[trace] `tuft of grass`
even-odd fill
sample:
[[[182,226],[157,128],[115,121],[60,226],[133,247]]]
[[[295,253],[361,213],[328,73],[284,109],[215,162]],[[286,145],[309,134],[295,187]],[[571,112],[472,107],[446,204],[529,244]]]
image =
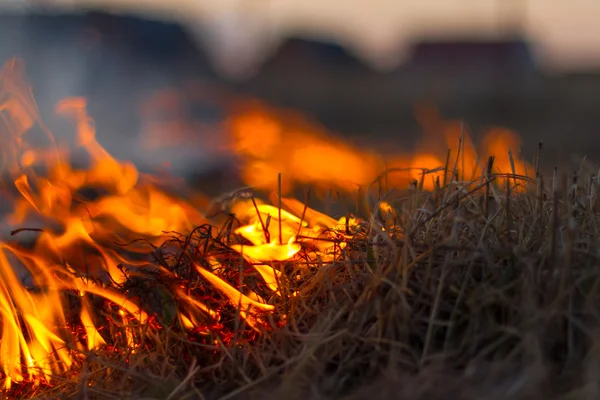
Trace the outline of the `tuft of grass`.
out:
[[[273,265],[288,277],[282,298],[270,298],[278,311],[266,321],[259,334],[245,327],[234,307],[230,309],[206,288],[188,286],[187,290],[205,290],[228,318],[218,326],[205,326],[209,333],[185,334],[178,327],[167,303],[178,301],[166,288],[161,295],[165,303],[148,300],[163,320],[163,329],[147,330],[147,344],[128,354],[113,349],[127,347],[122,343],[85,355],[75,371],[56,378],[53,386],[18,386],[13,394],[22,398],[149,399],[389,399],[594,399],[600,397],[600,339],[599,198],[598,172],[584,165],[569,175],[542,175],[536,166],[533,178],[493,173],[493,158],[482,176],[469,182],[458,180],[461,175],[452,171],[428,193],[418,182],[401,191],[366,190],[367,206],[340,205],[345,214],[361,215],[363,223],[332,264],[319,264],[306,247],[294,261]],[[219,229],[206,225],[186,236],[174,234],[157,253],[157,263],[180,278],[180,284],[193,285],[191,262],[201,262],[208,254],[221,256],[233,283],[246,268],[227,246],[237,239],[230,234],[237,221],[230,215]],[[166,287],[159,274],[139,276],[126,289],[139,296]],[[256,286],[257,293],[268,298],[267,292]],[[382,200],[392,207],[382,209]]]

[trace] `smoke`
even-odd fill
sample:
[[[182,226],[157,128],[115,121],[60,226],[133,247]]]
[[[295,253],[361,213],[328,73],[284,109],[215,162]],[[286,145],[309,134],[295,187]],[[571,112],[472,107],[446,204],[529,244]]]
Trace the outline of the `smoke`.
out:
[[[143,113],[143,107],[150,99],[166,90],[179,91],[192,90],[188,81],[205,79],[212,82],[217,79],[189,36],[178,26],[130,18],[126,19],[101,14],[89,16],[14,13],[0,16],[0,65],[15,56],[23,61],[25,75],[39,109],[42,120],[47,123],[59,143],[73,144],[73,126],[55,113],[55,104],[66,97],[86,97],[89,101],[88,110],[97,127],[99,142],[118,159],[130,160],[144,168],[155,168],[169,163],[175,174],[192,167],[197,171],[214,168],[218,156],[212,143],[216,143],[218,138],[213,131],[200,125],[202,121],[190,121],[185,129],[194,131],[197,151],[185,153],[185,145],[164,147],[153,152],[141,146],[139,139],[146,131],[169,126],[156,124],[151,113]],[[206,121],[220,118],[217,107],[188,98],[175,105],[160,106],[152,111],[158,114],[168,114],[166,120],[173,121],[185,114],[195,114]],[[166,132],[173,138],[178,133],[171,130]],[[40,145],[34,139],[32,146]]]

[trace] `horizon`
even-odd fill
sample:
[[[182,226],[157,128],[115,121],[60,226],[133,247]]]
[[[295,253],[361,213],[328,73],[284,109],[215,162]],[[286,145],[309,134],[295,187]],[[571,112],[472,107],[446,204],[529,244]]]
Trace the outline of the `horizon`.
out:
[[[476,3],[465,0],[434,0],[414,2],[406,1],[401,5],[391,0],[372,0],[366,8],[364,0],[346,0],[343,8],[336,2],[325,3],[309,0],[300,3],[289,0],[177,0],[178,6],[159,0],[38,0],[25,3],[12,0],[3,0],[0,5],[21,11],[34,11],[41,6],[47,11],[58,12],[102,11],[180,23],[204,44],[211,57],[226,74],[239,73],[229,67],[255,68],[270,56],[287,37],[298,37],[336,42],[375,69],[383,70],[395,68],[405,61],[410,45],[421,40],[435,39],[498,37],[510,33],[519,33],[531,45],[531,51],[542,69],[549,73],[560,73],[575,70],[600,68],[600,4],[592,0],[562,0],[549,3],[543,0],[504,0],[482,0]]]

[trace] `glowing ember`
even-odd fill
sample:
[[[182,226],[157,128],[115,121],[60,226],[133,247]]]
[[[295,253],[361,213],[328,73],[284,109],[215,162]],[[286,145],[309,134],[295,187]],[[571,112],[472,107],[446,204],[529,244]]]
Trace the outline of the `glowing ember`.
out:
[[[88,154],[88,167],[76,168],[67,161],[70,149],[60,146],[41,122],[18,60],[11,60],[0,72],[0,111],[3,171],[14,185],[4,192],[13,208],[5,223],[17,229],[34,219],[44,223],[33,244],[0,243],[0,366],[6,389],[16,382],[50,383],[52,376],[76,367],[83,352],[124,342],[127,352],[138,351],[144,341],[141,327],[159,328],[154,310],[125,288],[132,280],[155,275],[177,303],[176,321],[191,334],[207,335],[219,323],[226,307],[234,307],[247,325],[259,332],[267,326],[265,315],[276,313],[274,302],[287,288],[284,264],[302,258],[316,266],[335,261],[348,243],[362,231],[361,221],[351,217],[334,219],[288,197],[279,198],[282,208],[271,206],[248,194],[233,200],[230,210],[241,224],[231,228],[236,239],[227,242],[213,255],[202,252],[192,239],[178,247],[195,249],[202,256],[188,261],[184,269],[180,258],[168,258],[156,248],[176,241],[174,232],[187,234],[211,223],[212,216],[207,217],[188,202],[159,190],[160,178],[139,173],[132,163],[116,160],[98,143],[92,119],[87,113],[85,98],[67,98],[58,104],[57,113],[73,119],[77,130],[76,148]],[[284,178],[280,193],[286,193],[296,182],[337,186],[350,192],[369,184],[382,172],[378,158],[326,137],[305,123],[288,125],[263,108],[253,106],[233,115],[230,122],[234,152],[242,158],[243,176],[247,184],[269,190],[276,189],[278,173]],[[391,163],[398,166],[431,169],[442,167],[445,159],[434,152],[401,157]],[[519,145],[508,131],[493,131],[485,144],[486,154]],[[500,157],[496,165],[506,172],[524,173],[524,164]],[[46,135],[48,146],[33,146],[28,138],[37,128]],[[479,169],[472,154],[463,149],[462,171]],[[240,277],[254,274],[257,288],[251,287]],[[381,201],[380,212],[392,214],[391,205]],[[458,138],[455,130],[447,134],[448,144]],[[85,197],[83,189],[94,189],[97,195]],[[412,170],[401,182],[420,176]],[[204,236],[214,238],[215,233],[210,230]],[[437,180],[445,173],[437,171]]]

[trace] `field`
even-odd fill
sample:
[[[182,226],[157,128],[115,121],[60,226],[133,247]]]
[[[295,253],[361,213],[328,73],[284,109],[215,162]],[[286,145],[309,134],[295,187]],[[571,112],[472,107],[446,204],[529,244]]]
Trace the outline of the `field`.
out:
[[[348,244],[330,263],[306,267],[309,249],[303,248],[295,260],[277,264],[281,270],[303,272],[300,280],[281,287],[284,293],[274,304],[277,310],[257,331],[251,331],[232,308],[228,322],[206,335],[188,336],[168,327],[149,335],[134,353],[106,349],[88,353],[74,373],[57,377],[52,386],[18,387],[18,397],[59,398],[189,398],[222,399],[263,398],[360,399],[364,398],[441,399],[510,398],[581,399],[598,396],[597,371],[599,367],[597,318],[599,309],[597,258],[599,193],[595,173],[583,166],[570,175],[543,175],[527,180],[515,175],[508,178],[491,173],[471,183],[447,176],[448,183],[424,192],[418,183],[387,200],[372,196],[370,205],[360,203],[360,224],[343,240]],[[185,264],[207,258],[199,249],[214,253],[237,241],[231,236],[232,217],[226,217],[218,231],[200,227],[187,241],[183,236],[163,246],[163,262],[171,269],[187,270]],[[158,285],[150,276],[130,282],[130,290],[155,290]],[[386,200],[385,208],[375,205]],[[296,289],[300,295],[289,296]],[[279,323],[286,313],[286,323]]]
[[[476,152],[462,123],[427,119],[427,129],[443,132],[436,149],[392,157],[382,173],[379,156],[344,143],[296,117],[272,114],[270,109],[252,101],[228,116],[232,150],[239,159],[240,179],[247,186],[215,199],[195,193],[172,194],[177,179],[139,172],[133,163],[114,159],[96,139],[96,129],[84,98],[67,98],[57,104],[56,112],[76,126],[73,149],[58,142],[41,121],[19,60],[13,59],[0,70],[3,180],[0,193],[11,211],[3,220],[10,237],[0,243],[0,367],[6,398],[261,399],[463,398],[584,399],[597,397],[598,341],[598,210],[600,203],[598,171],[585,162],[567,170],[544,171],[542,145],[529,163],[517,158],[518,138],[507,129],[491,129]],[[87,165],[70,165],[75,152],[87,155]]]

